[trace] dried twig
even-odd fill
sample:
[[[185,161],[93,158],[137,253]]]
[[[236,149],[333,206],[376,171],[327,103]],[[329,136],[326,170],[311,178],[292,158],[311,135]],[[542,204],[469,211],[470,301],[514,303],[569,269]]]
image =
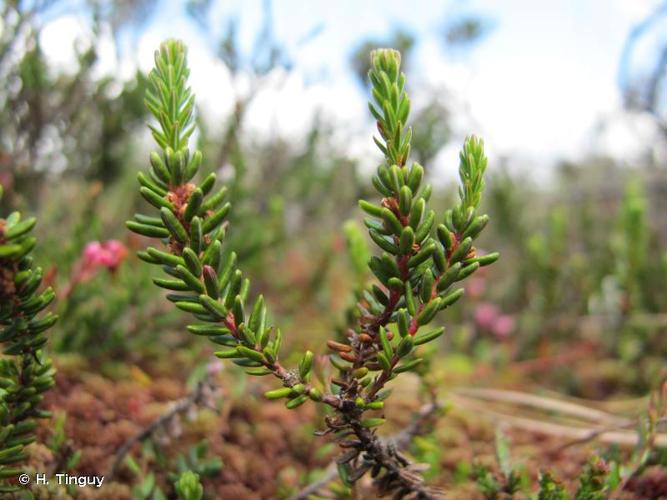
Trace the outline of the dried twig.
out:
[[[112,465],[109,471],[106,475],[107,479],[111,481],[129,451],[134,445],[147,439],[153,435],[158,429],[162,428],[180,414],[186,413],[190,409],[197,406],[206,406],[207,395],[213,390],[212,384],[207,378],[198,383],[193,391],[184,397],[172,403],[169,410],[155,419],[136,434],[123,443],[123,445],[116,451]]]
[[[333,462],[328,465],[322,478],[317,481],[310,484],[291,497],[290,500],[307,500],[310,496],[317,493],[338,476],[337,468],[335,462]]]

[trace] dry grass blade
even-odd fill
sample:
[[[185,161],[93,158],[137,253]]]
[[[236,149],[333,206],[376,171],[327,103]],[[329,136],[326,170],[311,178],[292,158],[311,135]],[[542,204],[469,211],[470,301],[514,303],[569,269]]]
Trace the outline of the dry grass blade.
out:
[[[601,410],[555,398],[539,396],[531,394],[515,391],[492,389],[463,388],[453,391],[454,395],[469,399],[497,402],[531,407],[540,410],[557,413],[564,416],[573,417],[606,425],[620,426],[630,424],[631,420]]]
[[[584,426],[566,425],[541,419],[518,416],[500,412],[492,409],[487,405],[476,400],[459,395],[453,393],[452,400],[458,405],[463,408],[488,417],[497,422],[522,429],[531,432],[549,435],[575,441],[577,443],[583,443],[594,439],[605,444],[613,444],[625,447],[634,447],[641,443],[641,438],[638,433],[630,430],[619,430],[633,425],[632,421],[618,419],[621,423],[615,423],[603,422],[604,425],[596,426]],[[656,447],[667,447],[667,433],[656,434],[654,443]]]

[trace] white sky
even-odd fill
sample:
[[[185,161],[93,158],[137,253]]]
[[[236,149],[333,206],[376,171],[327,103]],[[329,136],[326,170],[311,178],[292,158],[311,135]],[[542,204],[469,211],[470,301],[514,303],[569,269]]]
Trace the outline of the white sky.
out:
[[[654,9],[655,0],[518,0],[453,2],[388,0],[372,1],[274,0],[274,33],[293,56],[294,72],[273,74],[267,89],[256,98],[248,114],[248,129],[255,134],[277,134],[300,137],[318,108],[337,121],[340,142],[373,165],[378,159],[370,137],[372,128],[363,95],[348,67],[349,54],[360,41],[369,36],[383,37],[399,26],[419,36],[408,78],[417,100],[420,86],[431,89],[447,88],[467,107],[471,119],[461,120],[462,134],[475,133],[484,136],[491,159],[510,154],[516,163],[543,168],[559,158],[575,159],[592,152],[603,152],[630,161],[655,134],[652,122],[644,116],[629,118],[620,113],[621,100],[616,80],[621,51],[630,28]],[[247,77],[232,83],[228,70],[211,54],[195,26],[184,15],[180,2],[163,1],[157,15],[137,34],[123,38],[126,47],[119,63],[109,40],[102,46],[99,73],[113,72],[130,78],[137,63],[142,70],[150,70],[153,50],[167,37],[181,37],[189,46],[193,88],[210,122],[221,123],[231,109],[234,92],[244,92],[248,85]],[[448,16],[467,13],[478,14],[495,26],[488,37],[466,55],[447,54],[439,42],[443,25]],[[50,22],[43,34],[43,48],[56,64],[71,65],[71,48],[74,38],[85,36],[85,16],[70,13]],[[261,0],[227,0],[216,4],[212,11],[212,25],[223,27],[232,14],[240,15],[240,41],[249,52],[262,20]],[[450,146],[437,158],[436,170],[445,173],[455,170],[457,145]],[[604,117],[613,117],[608,131],[601,137],[594,136],[594,128]],[[318,35],[304,43],[303,38],[319,28]]]

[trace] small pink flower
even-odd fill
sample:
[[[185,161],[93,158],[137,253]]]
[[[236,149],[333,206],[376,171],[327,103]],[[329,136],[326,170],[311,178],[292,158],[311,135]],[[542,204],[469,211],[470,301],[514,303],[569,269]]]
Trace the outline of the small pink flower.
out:
[[[117,240],[110,240],[105,242],[101,242],[95,241],[87,243],[83,251],[82,266],[81,271],[84,278],[88,278],[94,273],[96,269],[102,267],[114,272],[127,255],[127,250],[124,244]]]
[[[102,246],[99,241],[94,241],[86,244],[83,252],[84,262],[89,262],[91,263],[95,261],[100,252],[102,252]]]
[[[90,280],[100,268],[107,268],[109,272],[114,273],[127,255],[128,251],[124,244],[117,240],[109,240],[104,242],[94,241],[88,242],[83,249],[81,257],[74,267],[68,284],[63,290],[63,296],[68,297],[76,287],[80,283]]]
[[[500,339],[504,339],[508,337],[514,331],[515,327],[515,321],[513,316],[504,314],[497,317],[491,329],[494,335]]]
[[[484,302],[479,304],[476,309],[474,315],[474,319],[477,326],[483,329],[490,330],[493,326],[500,313],[500,312],[497,306],[493,304]]]

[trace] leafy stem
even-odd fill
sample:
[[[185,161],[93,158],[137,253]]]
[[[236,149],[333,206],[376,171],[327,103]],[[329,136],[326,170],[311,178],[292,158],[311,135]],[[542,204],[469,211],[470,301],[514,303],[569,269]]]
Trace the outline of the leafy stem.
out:
[[[15,466],[29,457],[25,446],[35,441],[36,419],[49,417],[50,413],[41,409],[43,394],[54,385],[52,363],[41,350],[47,342],[47,331],[57,322],[57,316],[49,312],[41,314],[55,298],[55,293],[51,287],[39,292],[43,274],[41,268],[34,266],[30,254],[36,244],[36,238],[30,234],[37,221],[33,218],[22,219],[18,212],[14,212],[5,219],[0,219],[0,343],[4,355],[0,360],[0,493],[9,493],[19,491],[19,487],[6,483],[4,479],[16,477],[22,472]],[[0,185],[0,198],[3,189]]]
[[[368,265],[379,282],[365,291],[358,307],[360,313],[359,330],[349,330],[347,343],[329,342],[329,347],[335,351],[332,361],[342,373],[333,383],[341,387],[342,417],[328,421],[331,431],[346,437],[346,427],[356,436],[356,447],[345,455],[350,474],[355,478],[359,471],[372,469],[380,490],[409,492],[428,497],[428,491],[422,489],[421,480],[408,473],[408,462],[399,457],[377,452],[381,447],[372,429],[384,422],[384,418],[364,418],[365,411],[383,409],[387,383],[401,373],[413,369],[423,361],[415,355],[415,347],[434,340],[445,332],[442,327],[426,331],[420,330],[432,321],[438,312],[454,304],[463,295],[463,288],[453,289],[453,285],[474,273],[479,267],[494,262],[499,254],[478,256],[473,241],[488,222],[488,216],[476,214],[484,186],[483,177],[487,162],[482,142],[473,137],[466,139],[460,158],[460,204],[445,212],[442,224],[436,224],[436,213],[426,207],[433,190],[429,184],[422,185],[425,169],[417,163],[408,166],[412,130],[406,125],[409,115],[410,101],[405,90],[405,76],[400,71],[400,54],[394,50],[383,49],[372,52],[370,76],[373,100],[368,106],[376,121],[380,137],[374,140],[385,158],[371,181],[382,198],[378,205],[361,199],[360,206],[369,217],[364,222],[373,241],[382,251],[381,256],[372,257]]]
[[[375,431],[385,418],[365,417],[366,412],[382,410],[389,392],[384,386],[398,374],[414,369],[423,360],[415,355],[415,347],[434,340],[445,332],[443,327],[422,331],[434,318],[437,312],[454,304],[462,296],[462,289],[452,290],[453,285],[498,258],[497,253],[478,257],[472,243],[488,221],[487,215],[477,215],[486,164],[482,142],[473,137],[467,139],[460,157],[460,204],[444,214],[443,223],[437,224],[435,211],[426,208],[433,188],[428,184],[422,185],[425,168],[415,163],[408,165],[412,132],[407,125],[410,108],[398,52],[385,49],[372,52],[370,74],[374,103],[369,104],[380,135],[374,140],[385,157],[372,181],[382,200],[377,204],[362,200],[359,205],[370,217],[365,220],[371,238],[383,253],[370,259],[369,267],[379,282],[363,292],[358,326],[349,330],[346,342],[327,341],[334,353],[330,361],[340,372],[324,390],[310,381],[314,355],[307,350],[297,368],[287,370],[278,359],[283,333],[267,324],[267,308],[261,295],[251,304],[249,298],[250,282],[236,266],[236,253],[222,254],[231,205],[225,201],[227,190],[225,186],[214,192],[215,173],[194,183],[202,160],[200,151],[189,152],[188,140],[193,131],[194,98],[187,84],[188,70],[185,46],[181,42],[169,40],[157,51],[145,103],[159,124],[150,128],[161,151],[151,153],[149,174],[138,173],[141,196],[159,211],[159,216],[138,214],[127,225],[133,232],[163,241],[163,250],[151,246],[138,254],[142,260],[161,267],[167,276],[154,279],[155,284],[168,290],[167,299],[200,321],[187,327],[191,333],[204,336],[224,348],[215,355],[230,360],[254,376],[274,375],[284,387],[266,392],[267,399],[284,399],[291,410],[310,400],[325,404],[335,410],[325,418],[327,433],[334,433],[344,454],[338,459],[342,480],[352,483],[371,470],[380,491],[429,497],[432,493],[402,454],[379,439]]]

